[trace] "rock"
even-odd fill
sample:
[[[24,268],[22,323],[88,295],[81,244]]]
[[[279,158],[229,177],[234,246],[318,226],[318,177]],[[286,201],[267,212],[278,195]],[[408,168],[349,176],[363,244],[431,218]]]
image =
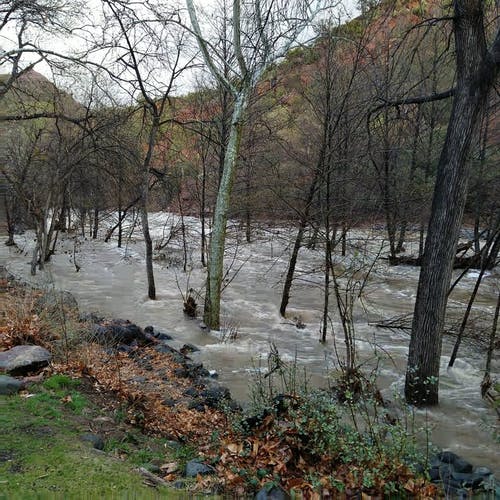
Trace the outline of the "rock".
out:
[[[91,444],[93,448],[97,449],[98,450],[103,450],[104,448],[104,441],[100,435],[90,433],[86,433],[86,434],[81,435],[80,439],[85,442],[87,442]]]
[[[3,371],[13,375],[24,375],[30,372],[35,371],[43,367],[48,365],[51,359],[51,355],[49,351],[39,346],[31,345],[22,345],[20,346],[16,346],[6,351],[0,353],[0,372]]]
[[[271,488],[264,487],[259,491],[255,497],[255,500],[289,500],[291,497],[286,491],[281,488],[276,486],[272,486]]]
[[[174,407],[176,405],[176,401],[174,399],[170,398],[167,398],[163,399],[161,404],[164,406],[170,407]]]
[[[195,411],[201,412],[205,412],[205,405],[202,401],[196,400],[192,401],[188,404],[188,409],[197,410]]]
[[[174,338],[173,337],[166,333],[162,332],[158,330],[153,326],[149,325],[144,328],[144,332],[151,335],[156,339],[162,341],[172,340]]]
[[[429,471],[429,477],[431,481],[432,482],[436,482],[441,481],[441,476],[439,467],[432,467]]]
[[[204,403],[205,404],[210,407],[215,408],[219,407],[222,402],[231,400],[231,396],[230,392],[228,388],[223,386],[217,386],[210,388],[206,389],[200,392],[200,398],[202,398]]]
[[[181,347],[180,351],[182,354],[186,354],[195,352],[199,352],[200,350],[198,347],[190,343],[186,343]]]
[[[210,372],[206,369],[205,369],[202,363],[186,363],[186,370],[187,368],[189,375],[187,375],[191,378],[199,378],[208,377]]]
[[[450,464],[445,463],[439,467],[439,472],[441,480],[445,480],[450,477],[453,471],[453,466]]]
[[[82,322],[95,323],[97,324],[103,322],[105,318],[98,313],[94,312],[84,312],[79,314],[79,321]]]
[[[147,379],[143,376],[136,376],[131,379],[131,382],[139,384],[145,383]]]
[[[149,342],[146,336],[140,327],[128,321],[117,319],[105,324],[94,324],[92,329],[95,340],[99,343],[105,345],[112,345],[121,344],[130,345],[136,341],[139,345],[147,345]]]
[[[443,487],[446,491],[450,489],[451,488],[460,489],[462,486],[462,482],[454,479],[450,476],[448,477],[443,479]]]
[[[185,470],[185,477],[196,477],[198,474],[203,475],[214,474],[214,469],[210,466],[204,463],[197,459],[194,459],[187,462]]]
[[[181,448],[182,448],[182,444],[177,441],[173,440],[167,440],[165,444],[167,446],[172,449],[177,450]]]
[[[483,482],[485,478],[482,476],[472,473],[467,473],[453,472],[452,477],[454,480],[459,481],[461,486],[467,488],[472,488],[474,489],[479,487]]]
[[[176,377],[181,378],[187,378],[189,377],[189,373],[187,369],[185,368],[175,368],[173,372]]]
[[[155,346],[155,348],[154,348],[157,352],[165,354],[170,354],[177,353],[178,355],[178,351],[169,345],[167,344],[162,344]]]
[[[452,464],[456,461],[455,460],[459,459],[459,456],[452,452],[448,451],[444,451],[439,453],[435,456],[442,462],[448,464]]]
[[[207,331],[209,329],[207,325],[203,322],[202,321],[199,325],[199,328],[205,331]]]
[[[473,469],[473,465],[467,461],[459,457],[453,461],[453,467],[456,472],[461,473],[472,473]]]
[[[195,379],[205,377],[207,377],[209,374],[208,370],[205,369],[201,363],[184,363],[184,366],[174,370],[174,375],[179,378],[188,378]]]
[[[157,332],[153,337],[160,341],[164,341],[173,340],[173,337],[170,335],[166,333],[161,332]]]
[[[9,376],[4,375],[0,375],[0,395],[10,395],[15,394],[23,388],[23,383],[17,379]]]
[[[183,363],[186,361],[186,357],[183,355],[178,351],[166,343],[155,346],[155,350],[163,354],[167,354],[171,356],[172,360],[177,363]]]
[[[144,467],[150,472],[157,475],[161,474],[161,470],[159,466],[157,464],[147,463],[148,464],[144,464]]]
[[[185,396],[193,397],[197,397],[199,393],[199,392],[196,388],[192,387],[190,387],[184,391],[183,394]]]
[[[474,472],[474,474],[482,477],[485,478],[492,475],[493,474],[491,470],[487,467],[476,467],[473,472]]]
[[[182,481],[178,480],[173,483],[173,487],[176,489],[184,489],[185,487],[186,486],[184,481]]]

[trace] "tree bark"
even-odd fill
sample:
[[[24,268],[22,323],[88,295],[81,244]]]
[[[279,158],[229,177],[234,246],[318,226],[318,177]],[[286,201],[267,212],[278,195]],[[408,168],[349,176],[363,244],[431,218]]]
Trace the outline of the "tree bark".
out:
[[[210,247],[207,282],[208,286],[205,303],[204,318],[205,323],[212,329],[220,329],[220,304],[226,230],[232,187],[236,171],[239,147],[242,131],[242,118],[248,102],[250,89],[243,89],[235,101],[230,128],[229,140],[224,160],[224,166],[219,188],[215,207],[213,228],[210,241]]]
[[[478,0],[455,0],[454,28],[457,68],[457,84],[445,142],[439,160],[431,213],[416,299],[405,384],[405,395],[408,402],[420,406],[438,404],[438,388],[442,333],[453,264],[466,197],[467,184],[470,173],[470,163],[468,159],[472,138],[477,129],[478,120],[487,100],[488,93],[496,77],[497,66],[486,48],[482,2]],[[500,47],[500,33],[496,39]]]

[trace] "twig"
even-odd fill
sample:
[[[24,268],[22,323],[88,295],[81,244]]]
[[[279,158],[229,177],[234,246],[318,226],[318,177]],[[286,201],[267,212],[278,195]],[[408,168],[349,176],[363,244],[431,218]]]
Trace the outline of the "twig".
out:
[[[140,468],[136,469],[136,471],[144,477],[155,486],[161,485],[164,486],[169,486],[169,483],[163,479],[150,472],[141,466]],[[146,483],[147,484],[151,486],[150,484]]]

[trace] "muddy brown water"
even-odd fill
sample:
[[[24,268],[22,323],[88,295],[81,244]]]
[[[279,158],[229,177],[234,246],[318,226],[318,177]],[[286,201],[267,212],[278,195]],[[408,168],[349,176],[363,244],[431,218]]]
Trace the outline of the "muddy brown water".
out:
[[[318,342],[322,307],[322,252],[303,249],[286,321],[278,313],[282,284],[294,231],[289,228],[260,228],[253,243],[246,243],[235,225],[228,240],[226,263],[232,263],[223,295],[221,332],[206,332],[200,328],[200,320],[187,319],[182,312],[182,294],[190,289],[201,294],[206,272],[199,263],[199,221],[188,217],[189,261],[188,272],[182,272],[182,244],[176,237],[163,252],[165,257],[154,262],[158,299],[153,302],[147,299],[143,246],[139,231],[134,232],[124,248],[118,250],[116,243],[69,238],[63,239],[51,263],[34,277],[29,276],[29,258],[33,242],[30,232],[17,237],[18,248],[0,245],[0,261],[14,274],[41,285],[69,290],[77,299],[82,311],[99,311],[108,316],[130,319],[142,326],[152,325],[173,335],[177,345],[189,342],[199,345],[202,351],[195,355],[206,367],[218,371],[220,383],[228,386],[236,399],[247,400],[250,394],[249,388],[259,365],[265,365],[272,342],[286,362],[296,360],[300,367],[305,367],[313,384],[325,385],[327,374],[338,367],[337,355],[343,358],[343,336],[331,296],[334,335],[330,332],[326,346]],[[417,411],[418,425],[428,424],[432,431],[431,443],[455,452],[477,465],[487,465],[500,477],[500,446],[493,438],[493,428],[498,425],[495,413],[480,397],[479,390],[484,364],[484,352],[475,342],[464,343],[453,370],[446,370],[454,339],[444,338],[440,380],[440,405],[430,411]],[[378,319],[398,316],[412,311],[419,269],[404,267],[390,267],[380,259],[372,270],[363,294],[354,311],[357,354],[367,370],[378,367],[378,383],[387,398],[402,394],[409,337],[404,331],[375,328],[372,323]],[[348,258],[338,260],[338,269],[355,268],[361,276],[383,244],[383,233],[364,230],[350,233]],[[487,274],[473,314],[487,323],[493,312],[496,291],[500,285],[499,270]],[[450,298],[450,305],[458,315],[463,311],[477,274],[470,271]],[[153,239],[158,242],[176,220],[164,214],[152,214]],[[493,364],[495,376],[500,376],[498,351]],[[234,342],[222,341],[232,331],[238,333]],[[295,327],[297,317],[306,325],[302,330]],[[81,270],[76,273],[74,258]]]

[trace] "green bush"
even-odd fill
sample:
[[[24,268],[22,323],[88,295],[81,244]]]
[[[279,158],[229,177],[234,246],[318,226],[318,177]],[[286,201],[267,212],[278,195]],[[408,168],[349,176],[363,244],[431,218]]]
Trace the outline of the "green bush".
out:
[[[272,435],[280,438],[295,453],[289,464],[296,460],[298,464],[305,456],[311,465],[328,462],[333,472],[338,467],[351,466],[357,477],[359,487],[366,491],[382,489],[389,494],[399,491],[402,487],[397,480],[402,470],[406,468],[414,470],[427,465],[428,446],[419,443],[417,431],[414,427],[414,418],[409,408],[402,402],[397,409],[399,418],[395,418],[386,408],[373,382],[364,378],[359,371],[355,377],[344,377],[334,382],[332,388],[325,390],[308,388],[307,376],[298,376],[297,363],[284,363],[273,348],[266,368],[259,366],[252,391],[253,397],[253,406],[235,421],[235,430],[246,435],[259,431],[259,423],[264,423],[263,440]],[[342,492],[342,487],[332,475],[331,486]],[[312,473],[307,482],[314,485],[321,477],[312,477],[317,473]],[[256,428],[248,429],[249,416],[256,422]],[[349,382],[353,384],[352,391],[345,387]],[[429,436],[426,429],[423,441],[428,440]],[[255,474],[257,479],[262,479],[257,470]]]

